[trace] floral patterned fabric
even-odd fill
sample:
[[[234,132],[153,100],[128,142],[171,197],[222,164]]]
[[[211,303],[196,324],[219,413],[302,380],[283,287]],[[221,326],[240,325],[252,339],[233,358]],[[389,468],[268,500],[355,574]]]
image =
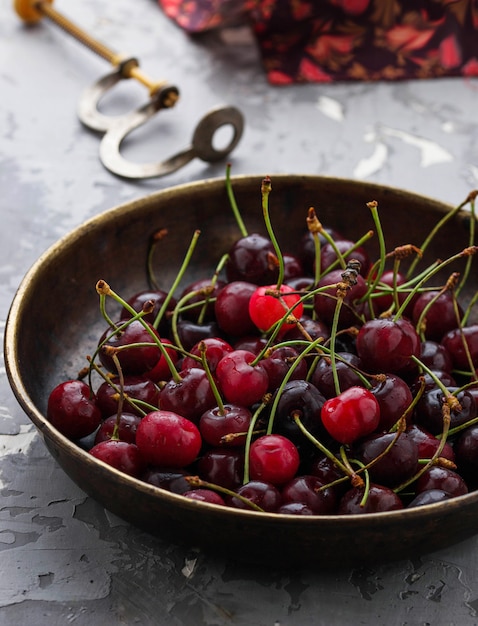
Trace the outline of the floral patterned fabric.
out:
[[[257,38],[268,79],[272,84],[285,84],[311,82],[394,80],[451,76],[478,76],[478,0],[159,0],[159,4],[167,15],[192,34],[211,29],[249,22]]]

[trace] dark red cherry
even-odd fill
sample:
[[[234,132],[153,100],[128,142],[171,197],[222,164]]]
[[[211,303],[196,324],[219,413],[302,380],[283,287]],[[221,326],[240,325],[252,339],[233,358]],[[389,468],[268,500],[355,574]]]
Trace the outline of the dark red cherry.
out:
[[[461,370],[470,371],[470,364],[467,357],[467,353],[464,346],[467,344],[473,364],[478,363],[478,323],[461,329],[451,330],[444,335],[441,341],[452,357],[454,367]]]
[[[367,371],[381,373],[392,373],[399,374],[415,370],[416,366],[411,357],[419,357],[421,350],[421,341],[412,323],[404,318],[397,319],[391,318],[378,318],[367,321],[362,325],[356,338],[356,347],[363,366]]]
[[[123,390],[124,394],[123,407],[125,411],[143,416],[145,412],[149,412],[150,408],[145,408],[145,404],[154,407],[158,407],[159,399],[159,390],[155,384],[146,377],[134,376],[125,376]],[[105,381],[97,388],[97,401],[102,413],[105,418],[117,413],[118,407],[120,381],[118,377],[112,377],[109,382]],[[129,401],[134,399],[138,404]]]
[[[310,231],[305,232],[300,241],[299,256],[306,271],[312,273],[315,265],[316,249],[313,235]],[[335,240],[344,239],[337,230],[328,227],[324,228],[325,232],[331,236]],[[327,240],[323,234],[319,234],[320,247],[326,244]]]
[[[433,341],[427,340],[421,343],[421,348],[420,361],[431,370],[436,370],[450,373],[452,371],[453,363],[452,358],[450,354],[443,344]]]
[[[248,351],[252,353],[256,356],[260,354],[267,344],[267,338],[260,336],[252,336],[248,335],[241,338],[235,342],[233,346],[235,350],[243,350]]]
[[[418,447],[418,451],[419,459],[431,459],[440,445],[440,440],[425,429],[415,424],[410,424],[407,428],[407,434],[414,440]],[[450,443],[446,442],[439,456],[454,462],[455,460],[455,455],[454,450]]]
[[[222,496],[212,490],[208,489],[204,489],[200,488],[184,492],[182,495],[187,498],[194,500],[222,506],[225,506],[226,504]]]
[[[321,252],[320,256],[321,260],[321,272],[324,273],[336,262],[337,258],[336,248],[337,250],[348,259],[353,258],[359,261],[361,266],[360,272],[362,276],[366,276],[370,267],[370,258],[364,247],[359,247],[353,250],[353,254],[348,252],[355,246],[355,242],[345,239],[339,239],[334,242],[334,246],[330,243],[325,243],[321,248]]]
[[[243,450],[228,448],[211,448],[202,455],[197,464],[198,473],[203,480],[228,489],[233,489],[242,484],[244,475],[244,454]]]
[[[307,504],[299,502],[289,502],[285,504],[282,504],[276,512],[280,514],[291,515],[314,515],[314,511]]]
[[[202,444],[201,436],[197,427],[189,420],[175,413],[164,410],[157,410],[146,415],[138,426],[136,433],[136,444],[144,460],[151,465],[183,468],[189,465],[196,459]]]
[[[466,483],[462,477],[455,471],[451,469],[435,465],[427,469],[419,478],[415,484],[415,489],[417,494],[432,489],[440,489],[450,494],[450,496],[459,496],[468,493],[468,488]]]
[[[184,478],[190,475],[190,474],[187,470],[179,468],[155,467],[149,467],[139,478],[144,482],[177,494],[183,494],[191,490],[190,483]]]
[[[117,432],[117,438],[128,443],[135,443],[136,437],[136,431],[141,419],[141,417],[132,413],[124,412],[120,415]],[[101,424],[96,433],[94,443],[97,444],[111,439],[115,429],[118,420],[116,415],[112,415],[104,420]]]
[[[252,480],[245,484],[235,489],[236,493],[257,505],[266,512],[276,512],[282,503],[282,498],[280,492],[273,484],[258,480]],[[226,499],[226,504],[232,507],[247,510],[253,510],[248,504],[241,499],[229,495]]]
[[[273,283],[277,280],[278,274],[275,251],[271,241],[267,238],[257,233],[253,233],[239,239],[233,244],[229,251],[229,260],[226,266],[226,274],[228,282],[237,281],[239,280],[262,285]]]
[[[381,276],[379,284],[376,289],[375,294],[382,293],[382,295],[374,296],[373,299],[373,309],[376,317],[377,316],[390,309],[395,302],[393,291],[395,289],[406,282],[406,277],[402,274],[400,272],[396,273],[392,270],[387,270]],[[398,292],[398,302],[400,306],[403,303],[408,294]],[[388,291],[387,288],[391,288]]]
[[[118,470],[133,477],[138,477],[141,473],[144,467],[144,462],[140,452],[135,444],[124,441],[110,439],[110,440],[100,442],[90,449],[89,453],[94,457],[104,462]]]
[[[70,439],[80,439],[94,432],[101,422],[102,415],[95,396],[87,384],[79,380],[71,380],[60,383],[53,389],[49,396],[47,406],[47,419],[57,430]]]
[[[303,315],[299,320],[302,328],[308,335],[307,340],[316,340],[322,337],[326,341],[330,335],[329,327],[323,322],[317,319],[314,319],[307,315]],[[301,329],[297,325],[291,329],[284,335],[283,339],[287,341],[304,341],[305,337]],[[296,349],[301,351],[306,347],[304,346],[297,345]]]
[[[386,433],[374,434],[362,440],[355,451],[357,458],[366,465],[373,463],[369,468],[369,474],[372,481],[379,484],[391,487],[397,486],[404,481],[412,477],[417,471],[419,458],[418,453],[418,448],[414,440],[405,432],[396,437],[396,433]]]
[[[318,439],[322,439],[325,432],[320,415],[321,409],[325,402],[325,398],[315,386],[305,380],[301,379],[286,382],[279,397],[274,422],[274,431],[285,436],[301,447],[309,443],[297,424],[294,417],[298,417],[307,431]]]
[[[215,372],[218,363],[223,356],[233,351],[233,347],[223,339],[218,337],[207,337],[191,348],[190,354],[183,359],[182,368],[185,369],[195,367],[203,369],[202,361],[195,358],[201,359],[201,352],[203,348],[207,363],[211,373]]]
[[[167,292],[162,290],[155,290],[153,291],[148,290],[135,293],[127,302],[137,313],[141,312],[145,304],[153,302],[153,310],[142,318],[152,324],[153,324],[165,301],[169,296]],[[159,333],[166,333],[169,328],[168,316],[165,314],[162,318],[160,324],[157,328]],[[172,296],[169,300],[166,311],[170,313],[176,307],[176,299]],[[131,315],[127,309],[123,308],[121,312],[121,320],[130,319]]]
[[[319,320],[329,326],[332,324],[337,304],[337,289],[335,285],[343,281],[342,276],[344,270],[339,269],[331,271],[321,278],[318,284],[318,288],[327,288],[322,292],[318,293],[314,298],[314,308]],[[360,274],[357,278],[357,283],[347,293],[343,301],[339,316],[339,327],[342,328],[357,324],[358,316],[362,311],[363,305],[359,303],[360,299],[364,296],[367,290],[367,286],[364,278]]]
[[[445,397],[441,389],[436,387],[429,390],[425,391],[415,407],[414,416],[415,423],[424,428],[436,436],[443,431],[443,406]],[[456,398],[460,404],[460,408],[452,408],[450,418],[450,429],[464,424],[477,416],[477,407],[473,396],[465,390],[461,390],[456,393]],[[457,391],[457,388],[449,388],[450,393]]]
[[[286,252],[283,254],[284,270],[284,280],[286,283],[299,277],[302,277],[304,273],[304,269],[301,261],[299,257],[295,255]]]
[[[408,504],[407,508],[411,508],[438,503],[449,499],[453,496],[441,489],[431,489],[420,493]]]
[[[249,302],[250,298],[257,288],[256,284],[244,281],[233,281],[224,286],[222,290],[217,294],[215,305],[215,314],[217,323],[221,330],[229,336],[234,337],[241,337],[257,331],[256,327],[250,317],[249,310]]]
[[[209,409],[216,406],[216,400],[208,377],[205,371],[200,368],[194,367],[183,370],[179,373],[179,379],[172,378],[161,388],[159,404],[161,409],[178,414],[194,422],[198,422],[202,414]]]
[[[293,366],[294,368],[290,380],[305,379],[307,372],[307,365],[305,360],[300,358],[298,351],[294,348],[290,346],[283,346],[272,350],[271,354],[260,362],[267,372],[269,383],[268,390],[271,392],[275,391],[283,381],[285,376]]]
[[[478,471],[478,425],[475,424],[464,429],[458,436],[454,445],[454,449],[457,467],[461,475],[464,475],[466,480],[471,482],[472,486],[476,489],[478,481],[477,479]]]
[[[218,407],[210,409],[203,413],[199,421],[199,427],[203,440],[210,445],[216,447],[223,445],[227,447],[235,447],[244,446],[248,429],[252,418],[252,413],[246,407],[237,405],[225,404],[222,412]],[[228,435],[240,435],[227,438]]]
[[[404,508],[401,498],[390,488],[382,485],[371,483],[367,495],[364,501],[364,487],[354,487],[348,490],[342,497],[339,504],[337,513],[340,515],[354,515],[358,514],[383,512],[396,510],[400,510]]]
[[[215,299],[218,294],[226,284],[224,280],[218,280],[213,283],[210,278],[204,278],[196,281],[186,286],[181,294],[180,299],[189,294],[197,293],[188,299],[186,305],[188,308],[181,312],[181,318],[196,321],[201,317],[203,322],[214,320]],[[192,309],[190,305],[196,305]],[[207,293],[203,292],[207,289]]]
[[[121,366],[123,375],[141,375],[155,367],[161,356],[160,348],[155,343],[155,337],[159,342],[159,333],[147,322],[149,331],[145,328],[142,322],[138,320],[133,320],[126,325],[125,321],[117,322],[114,327],[110,327],[105,331],[100,339],[100,344],[118,349],[116,354]],[[99,357],[103,366],[111,372],[117,374],[117,368],[111,355],[102,349],[99,353]],[[130,344],[149,344],[140,346]]]
[[[363,386],[363,380],[358,374],[356,370],[360,368],[360,360],[358,356],[354,354],[346,352],[337,352],[337,357],[335,363],[335,370],[341,392],[352,386]],[[310,378],[310,382],[317,387],[326,398],[330,398],[336,395],[334,370],[331,359],[324,355],[317,363],[316,367]]]
[[[306,505],[315,515],[330,515],[336,513],[337,499],[334,491],[331,487],[326,487],[320,478],[310,475],[302,475],[294,478],[281,489],[283,505],[294,503],[298,503]]]
[[[380,405],[380,419],[377,430],[390,430],[405,413],[410,406],[413,400],[412,392],[407,384],[402,378],[395,374],[386,374],[370,389]],[[412,412],[407,413],[407,421],[411,420]]]
[[[163,353],[160,357],[154,368],[144,373],[144,377],[156,383],[167,380],[171,377],[172,373],[170,366]],[[176,349],[172,347],[172,343],[170,340],[162,338],[161,342],[172,363],[173,367],[175,367],[179,360],[179,355]]]
[[[205,322],[202,324],[189,320],[179,320],[177,326],[178,335],[182,345],[185,350],[190,350],[200,341],[208,337],[221,337],[222,333],[217,324],[214,320]]]
[[[463,316],[463,310],[457,302],[455,309],[455,297],[449,290],[442,293],[436,290],[422,292],[417,297],[414,304],[412,315],[412,320],[415,325],[419,324],[423,311],[428,307],[425,315],[421,322],[421,326],[418,330],[423,333],[428,340],[436,341],[440,341],[446,333],[455,329],[459,324]],[[433,304],[429,304],[433,299]]]

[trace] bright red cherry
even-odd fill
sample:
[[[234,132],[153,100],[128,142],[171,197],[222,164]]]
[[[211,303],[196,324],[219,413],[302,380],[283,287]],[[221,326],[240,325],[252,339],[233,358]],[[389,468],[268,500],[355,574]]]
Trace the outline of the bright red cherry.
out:
[[[250,448],[249,468],[251,479],[267,482],[277,486],[283,485],[293,478],[297,472],[300,462],[299,453],[296,446],[288,439],[281,435],[264,435],[253,442]]]
[[[136,433],[136,443],[142,456],[147,463],[158,466],[185,467],[189,465],[196,459],[202,444],[200,433],[195,424],[189,420],[173,412],[160,410],[146,415],[138,426]]]
[[[260,363],[255,365],[252,362],[257,358],[253,353],[246,350],[236,350],[224,356],[219,362],[216,369],[216,375],[219,386],[228,402],[235,404],[241,404],[245,406],[250,406],[261,400],[264,395],[267,391],[269,383],[267,373]]]
[[[321,410],[322,423],[331,436],[341,444],[350,444],[359,438],[371,433],[376,429],[380,421],[380,409],[378,401],[370,391],[362,387],[355,386],[347,389],[337,396],[329,399],[325,402]]]
[[[300,301],[300,296],[292,290],[288,285],[282,284],[278,290],[276,285],[259,286],[249,299],[249,313],[250,317],[259,330],[266,332],[282,319],[289,309],[291,309]],[[299,303],[291,312],[292,317],[299,319],[303,312],[303,304]],[[294,327],[294,323],[288,323],[284,321],[281,325],[281,331],[284,332]]]

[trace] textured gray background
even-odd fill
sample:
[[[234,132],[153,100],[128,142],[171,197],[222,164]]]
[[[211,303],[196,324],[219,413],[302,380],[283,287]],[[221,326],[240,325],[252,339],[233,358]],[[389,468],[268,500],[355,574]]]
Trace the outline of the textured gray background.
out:
[[[310,570],[296,572],[252,569],[166,544],[127,525],[84,495],[55,464],[13,397],[1,363],[0,376],[0,625],[115,625],[119,624],[195,626],[290,626],[314,624],[394,625],[478,625],[478,538],[425,557],[374,568],[360,568],[332,574]],[[128,144],[127,157],[144,161],[162,158],[188,145],[195,123],[213,105],[233,102],[246,116],[245,136],[231,158],[234,174],[300,173],[337,175],[399,186],[456,204],[478,185],[478,153],[477,82],[454,79],[395,84],[352,84],[270,87],[266,82],[253,41],[246,29],[231,31],[191,40],[163,16],[154,0],[78,1],[57,0],[54,6],[118,50],[136,55],[147,73],[177,83],[183,96],[175,110],[161,113],[145,131],[140,129]],[[83,128],[76,118],[76,106],[82,90],[110,68],[101,60],[46,22],[28,29],[16,18],[9,0],[0,0],[0,323],[3,330],[11,300],[23,275],[44,249],[81,222],[113,206],[164,187],[224,174],[224,164],[209,166],[197,160],[170,177],[132,184],[115,178],[98,161],[98,137]],[[143,103],[144,95],[138,86],[127,84],[105,103],[110,113]]]

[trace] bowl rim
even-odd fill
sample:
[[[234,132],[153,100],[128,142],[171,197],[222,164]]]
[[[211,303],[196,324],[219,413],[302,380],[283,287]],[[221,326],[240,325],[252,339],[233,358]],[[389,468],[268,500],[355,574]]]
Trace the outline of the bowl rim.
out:
[[[231,516],[235,518],[272,520],[287,519],[288,523],[300,526],[314,524],[339,524],[345,527],[354,525],[365,518],[373,525],[379,524],[381,520],[413,515],[417,519],[435,517],[445,510],[459,508],[464,503],[471,505],[478,501],[478,490],[425,506],[373,513],[345,515],[312,515],[302,516],[279,513],[258,512],[253,510],[238,509],[189,499],[128,475],[98,459],[54,428],[34,403],[23,383],[16,351],[17,344],[16,339],[22,311],[22,301],[30,283],[49,259],[60,253],[65,247],[81,238],[92,229],[99,227],[117,214],[139,210],[143,205],[153,203],[159,199],[166,200],[169,196],[193,190],[198,192],[225,185],[225,177],[216,177],[185,183],[162,189],[116,205],[84,221],[62,236],[42,253],[26,272],[17,289],[7,315],[4,337],[4,353],[7,378],[17,401],[43,438],[48,437],[54,444],[78,459],[109,474],[117,480],[126,483],[131,488],[138,489],[146,495],[160,498],[185,508],[210,510],[221,516]],[[275,180],[284,183],[291,182],[324,181],[349,185],[358,184],[371,191],[386,190],[410,199],[419,200],[430,203],[443,212],[453,209],[453,205],[423,194],[388,185],[333,176],[302,174],[270,174],[273,186]],[[229,177],[232,184],[250,184],[255,175],[242,174]],[[257,175],[258,185],[265,176]]]

